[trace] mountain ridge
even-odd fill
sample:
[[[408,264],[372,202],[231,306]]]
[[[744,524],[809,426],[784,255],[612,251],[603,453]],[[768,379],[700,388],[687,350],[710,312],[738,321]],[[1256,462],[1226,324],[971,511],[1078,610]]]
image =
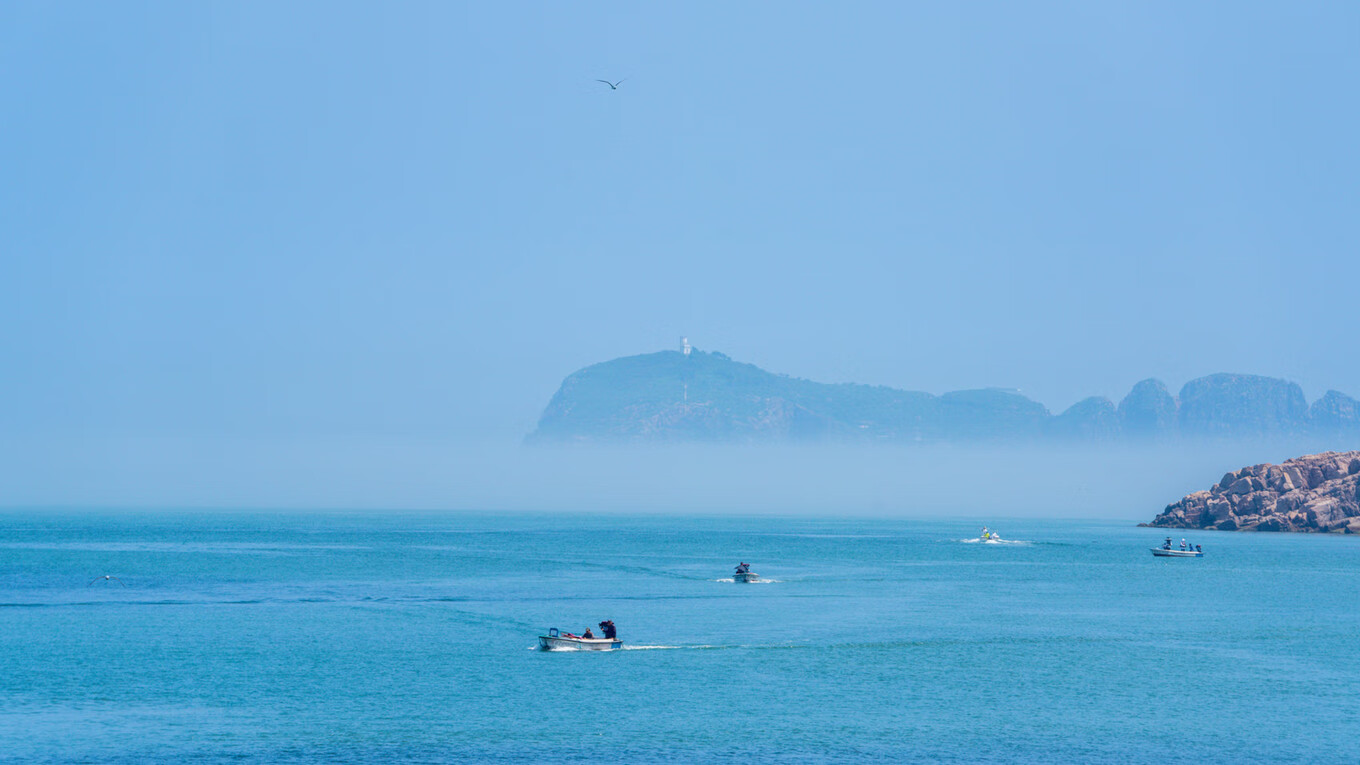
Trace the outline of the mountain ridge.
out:
[[[1151,378],[1138,382],[1118,404],[1103,396],[1088,397],[1057,413],[1011,389],[983,388],[934,394],[859,383],[822,383],[772,372],[714,351],[664,351],[622,357],[587,366],[567,376],[544,409],[535,431],[526,438],[533,443],[649,442],[1027,442],[1031,441],[1126,442],[1316,434],[1360,443],[1360,402],[1333,389],[1309,405],[1297,383],[1258,375],[1219,373],[1190,380],[1174,397],[1162,382]]]

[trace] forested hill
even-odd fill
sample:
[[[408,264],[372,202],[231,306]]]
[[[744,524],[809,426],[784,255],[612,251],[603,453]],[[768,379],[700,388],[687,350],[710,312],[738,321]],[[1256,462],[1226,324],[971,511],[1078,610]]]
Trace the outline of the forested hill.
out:
[[[1309,406],[1298,384],[1255,375],[1217,374],[1190,381],[1174,397],[1158,379],[1140,381],[1118,405],[1103,396],[1084,399],[1058,415],[1015,391],[1000,389],[964,390],[939,395],[859,384],[826,384],[775,374],[717,353],[694,350],[691,354],[669,351],[620,358],[586,367],[568,376],[545,408],[530,442],[902,442],[1159,441],[1220,437],[1265,437],[1304,435],[1338,439],[1338,449],[1360,441],[1360,402],[1332,390]]]

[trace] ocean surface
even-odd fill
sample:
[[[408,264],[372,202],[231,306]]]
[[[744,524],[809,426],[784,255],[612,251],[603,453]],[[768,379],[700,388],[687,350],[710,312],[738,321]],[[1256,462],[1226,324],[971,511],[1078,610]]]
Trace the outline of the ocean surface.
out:
[[[29,762],[771,762],[1360,762],[1360,537],[1211,533],[1185,535],[1205,548],[1204,559],[1157,560],[1148,553],[1165,533],[1120,522],[997,520],[991,524],[1010,544],[982,544],[974,521],[356,513],[5,512],[0,518],[0,761]],[[552,626],[578,633],[604,619],[614,619],[627,651],[550,653],[535,650],[537,636]],[[771,582],[742,586],[729,580],[741,560]]]

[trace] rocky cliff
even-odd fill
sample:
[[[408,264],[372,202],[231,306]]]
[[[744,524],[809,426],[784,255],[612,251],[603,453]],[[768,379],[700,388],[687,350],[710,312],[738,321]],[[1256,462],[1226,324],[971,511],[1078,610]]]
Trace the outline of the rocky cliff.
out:
[[[1259,464],[1228,473],[1211,489],[1193,493],[1170,505],[1148,525],[1156,527],[1256,531],[1284,531],[1360,533],[1360,451],[1322,453],[1292,459],[1280,464]]]
[[[1311,448],[1360,448],[1360,402],[1333,390],[1309,407],[1298,384],[1254,375],[1218,374],[1189,381],[1175,397],[1158,379],[1140,381],[1118,405],[1103,397],[1086,398],[1058,415],[1013,390],[991,388],[935,394],[859,384],[826,384],[775,374],[717,353],[694,350],[688,354],[670,351],[620,358],[587,367],[568,376],[550,401],[529,440],[542,442],[811,441],[907,442],[1159,442],[1203,438],[1272,438],[1304,435],[1316,438]]]

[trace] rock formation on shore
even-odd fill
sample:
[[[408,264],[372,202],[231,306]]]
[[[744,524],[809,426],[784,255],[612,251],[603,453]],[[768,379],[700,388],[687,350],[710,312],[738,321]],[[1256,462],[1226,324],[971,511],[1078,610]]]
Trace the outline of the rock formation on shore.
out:
[[[1360,533],[1360,451],[1320,453],[1291,459],[1281,464],[1258,464],[1225,474],[1220,482],[1207,491],[1198,491],[1169,506],[1148,525],[1154,527],[1225,530]]]

